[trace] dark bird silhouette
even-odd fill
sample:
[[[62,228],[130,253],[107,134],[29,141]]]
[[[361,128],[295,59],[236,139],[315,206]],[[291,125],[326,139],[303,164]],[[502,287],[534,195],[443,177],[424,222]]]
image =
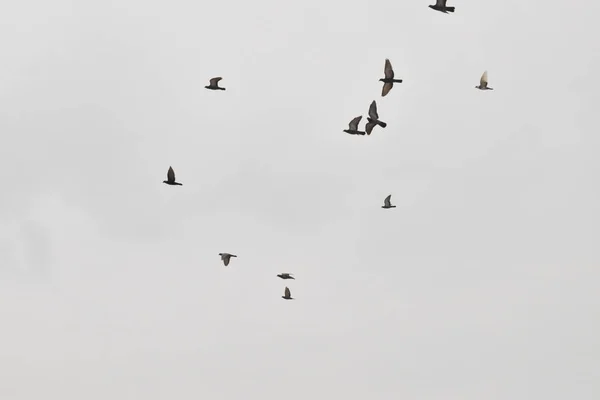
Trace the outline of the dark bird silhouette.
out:
[[[286,279],[296,279],[292,276],[291,275],[293,274],[286,273],[282,273],[277,275],[280,278],[285,280]]]
[[[360,122],[363,116],[359,116],[350,121],[349,125],[349,129],[343,130],[345,132],[349,134],[356,135],[365,135],[365,131],[359,131],[358,129],[358,125]]]
[[[220,257],[221,255],[221,260],[223,261],[225,266],[228,266],[230,261],[230,258],[233,257],[237,257],[237,256],[232,254],[226,253],[219,253]]]
[[[207,89],[214,90],[226,90],[225,88],[218,86],[218,82],[223,79],[221,78],[223,77],[215,77],[211,79],[210,78],[209,85],[204,87]]]
[[[445,13],[449,12],[453,12],[455,11],[455,7],[447,7],[446,4],[447,0],[436,0],[436,4],[434,5],[429,5],[429,7],[435,10]]]
[[[174,171],[170,165],[167,175],[167,180],[163,181],[163,183],[170,185],[179,185],[181,186],[182,184],[175,181],[175,175]]]
[[[397,207],[395,205],[391,205],[391,194],[387,196],[384,201],[384,205],[381,207],[385,209],[393,208]]]
[[[384,82],[382,90],[382,97],[386,96],[392,88],[394,83],[402,83],[402,79],[394,79],[394,72],[389,59],[385,60],[384,72],[385,78],[379,79],[379,81]]]
[[[369,110],[369,116],[367,119],[368,123],[367,123],[365,128],[367,136],[368,135],[370,135],[374,127],[374,126],[378,125],[384,128],[387,126],[387,123],[380,121],[378,116],[377,109],[376,101],[374,100],[371,104]]]
[[[285,287],[285,288],[284,296],[281,297],[287,300],[289,300],[294,299],[291,297],[291,293],[288,287]]]
[[[476,88],[482,90],[493,90],[493,88],[489,87],[488,86],[488,82],[487,71],[484,71],[484,72],[480,79],[480,85],[475,87]]]

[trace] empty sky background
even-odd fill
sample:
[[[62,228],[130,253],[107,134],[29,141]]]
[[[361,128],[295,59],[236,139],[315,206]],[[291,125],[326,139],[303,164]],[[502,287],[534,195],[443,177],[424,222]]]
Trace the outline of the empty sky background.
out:
[[[210,399],[295,399],[594,400],[600,398],[600,286],[599,89],[598,2],[452,1],[457,12],[446,15],[427,8],[434,0],[315,1],[43,1],[4,3],[0,17],[0,394],[1,400]],[[373,98],[387,127],[362,138],[343,133],[352,117],[365,115]],[[404,82],[380,98],[385,57]],[[183,186],[173,188],[162,183],[171,164]],[[212,76],[223,76],[224,93],[203,89]],[[482,92],[474,89],[486,68],[494,91]],[[282,271],[296,273],[297,281],[283,281],[274,276]],[[238,254],[225,269],[218,252]],[[280,299],[287,283],[297,301]],[[380,209],[388,193],[397,209]]]

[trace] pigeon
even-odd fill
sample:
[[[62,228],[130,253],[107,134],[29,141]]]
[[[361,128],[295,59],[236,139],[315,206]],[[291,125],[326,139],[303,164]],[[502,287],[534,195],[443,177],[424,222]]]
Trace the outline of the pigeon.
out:
[[[384,205],[381,207],[385,209],[393,208],[397,207],[395,205],[391,205],[391,194],[387,196],[384,201]]]
[[[221,78],[223,77],[215,77],[211,79],[210,78],[209,85],[204,87],[207,89],[214,90],[226,90],[225,88],[221,87],[218,86],[218,82],[223,79]]]
[[[292,276],[291,275],[293,274],[287,273],[282,273],[277,275],[279,278],[280,276],[280,278],[285,280],[286,279],[296,279]]]
[[[283,295],[282,298],[288,300],[294,299],[291,297],[291,293],[288,287],[285,287],[284,297]]]
[[[476,88],[482,90],[493,90],[493,88],[489,87],[488,88],[488,83],[487,70],[486,72],[485,70],[480,79],[480,85],[475,87]]]
[[[390,63],[389,59],[386,59],[385,62],[384,72],[385,78],[379,79],[379,81],[384,82],[382,93],[382,97],[386,96],[392,88],[394,83],[402,83],[402,79],[394,79],[394,72]]]
[[[182,184],[175,181],[175,175],[174,171],[170,165],[167,175],[167,180],[163,181],[163,183],[170,185],[178,185],[182,186]]]
[[[223,261],[225,266],[228,266],[230,261],[230,258],[233,257],[237,257],[237,256],[232,254],[226,253],[219,253],[220,257],[221,255],[221,260]]]
[[[436,0],[436,4],[434,5],[429,5],[429,7],[435,10],[445,13],[449,12],[453,12],[455,11],[455,7],[447,7],[446,4],[447,0]]]
[[[343,130],[345,132],[349,134],[356,135],[365,135],[365,131],[359,131],[358,129],[358,125],[360,122],[363,116],[359,116],[350,121],[349,125],[349,129]]]
[[[367,136],[368,135],[370,135],[373,129],[377,124],[383,128],[387,127],[387,123],[380,121],[378,116],[377,109],[376,101],[374,100],[371,104],[369,110],[369,117],[367,118],[368,122],[365,128]]]

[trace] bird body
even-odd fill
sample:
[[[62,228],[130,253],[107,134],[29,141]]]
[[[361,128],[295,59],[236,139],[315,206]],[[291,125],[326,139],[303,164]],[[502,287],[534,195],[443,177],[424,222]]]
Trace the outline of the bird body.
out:
[[[393,208],[397,207],[395,205],[391,205],[391,194],[387,196],[384,201],[384,205],[381,207],[385,209]]]
[[[382,90],[382,97],[386,96],[392,88],[394,83],[402,83],[402,79],[394,79],[395,75],[389,59],[386,58],[384,68],[384,78],[378,80],[384,83]]]
[[[292,300],[290,289],[287,287],[285,287],[284,296],[282,296],[282,298],[288,300]]]
[[[487,70],[486,72],[485,70],[480,79],[480,85],[475,87],[476,88],[482,90],[493,90],[493,88],[489,87],[488,88],[488,83]]]
[[[228,267],[230,260],[230,258],[233,257],[237,257],[237,256],[232,254],[226,253],[219,253],[220,257],[221,255],[221,259],[226,267],[227,265]]]
[[[167,175],[167,180],[163,181],[163,183],[170,185],[178,185],[182,186],[182,184],[177,182],[176,183],[175,175],[174,171],[170,165]]]
[[[369,111],[369,116],[367,119],[368,123],[366,125],[365,130],[367,135],[370,135],[373,129],[377,124],[383,128],[387,127],[387,123],[380,121],[379,118],[377,111],[376,101],[374,99],[370,106]]]
[[[280,276],[280,278],[285,280],[286,279],[292,279],[296,280],[295,279],[292,275],[291,277],[292,274],[288,273],[282,273],[277,275],[279,278]]]
[[[367,133],[366,132],[358,130],[358,125],[360,122],[363,116],[359,116],[350,121],[349,125],[349,129],[343,130],[345,132],[349,134],[356,135],[364,135]]]
[[[434,5],[429,5],[429,7],[433,9],[444,13],[453,12],[455,11],[455,7],[450,7],[446,6],[446,4],[447,0],[436,0],[436,4]]]
[[[225,88],[218,86],[218,82],[223,79],[221,78],[223,77],[216,77],[209,80],[209,85],[204,87],[207,89],[214,90],[226,90]]]

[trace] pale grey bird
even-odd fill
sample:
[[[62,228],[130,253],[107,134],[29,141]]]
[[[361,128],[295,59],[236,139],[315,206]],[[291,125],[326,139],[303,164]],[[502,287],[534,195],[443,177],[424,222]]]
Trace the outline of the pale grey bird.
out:
[[[215,77],[209,80],[210,84],[207,86],[204,87],[211,90],[226,90],[225,88],[218,86],[218,82],[223,79],[221,78],[223,77]]]
[[[488,86],[488,81],[487,70],[486,72],[485,70],[480,79],[480,85],[475,87],[476,88],[482,90],[493,90],[493,88],[489,87]]]
[[[287,273],[283,273],[276,275],[281,278],[285,280],[286,279],[296,279],[291,275],[293,274]]]
[[[163,181],[163,183],[170,185],[183,185],[180,183],[176,182],[175,175],[174,171],[170,165],[167,175],[167,180]]]
[[[384,205],[381,207],[385,209],[393,208],[397,207],[395,205],[391,205],[391,194],[387,196],[384,201]]]
[[[384,82],[382,90],[382,97],[386,96],[392,88],[394,83],[402,83],[402,79],[394,79],[394,72],[389,59],[385,60],[384,72],[385,78],[380,79],[378,80]]]
[[[285,287],[285,288],[284,296],[281,297],[287,300],[289,300],[294,299],[291,297],[291,293],[288,287]]]
[[[225,266],[228,266],[230,261],[230,258],[233,257],[237,257],[237,256],[232,254],[226,253],[219,253],[220,257],[221,255],[221,260],[223,261]]]
[[[356,135],[365,135],[365,131],[359,131],[358,129],[358,125],[360,122],[363,116],[359,116],[350,121],[349,125],[349,129],[343,130],[345,132],[349,134]]]
[[[434,5],[429,5],[429,7],[435,10],[445,13],[449,12],[453,12],[455,11],[455,7],[450,7],[446,6],[447,0],[436,0],[436,4]]]
[[[376,102],[374,99],[370,106],[369,111],[369,116],[367,119],[368,123],[367,123],[365,128],[367,136],[368,135],[370,135],[374,127],[374,126],[378,125],[384,128],[387,126],[387,123],[380,121],[379,118],[377,111],[377,107]]]

